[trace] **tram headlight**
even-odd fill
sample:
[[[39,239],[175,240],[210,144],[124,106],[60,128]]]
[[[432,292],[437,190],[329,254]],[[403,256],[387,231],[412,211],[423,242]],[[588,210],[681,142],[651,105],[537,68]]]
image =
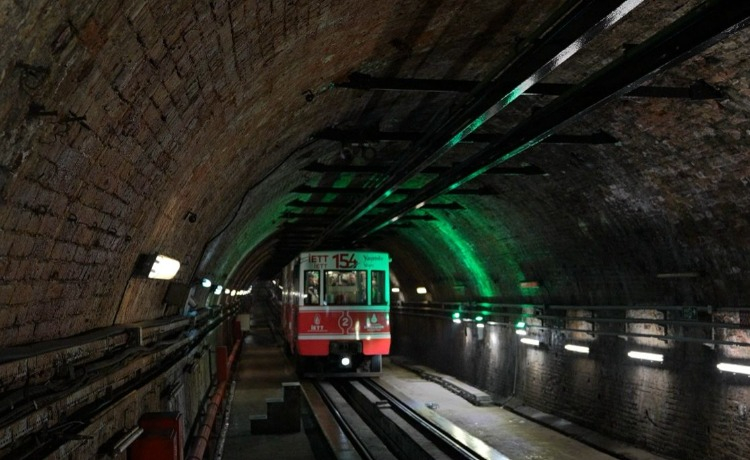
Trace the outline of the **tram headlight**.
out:
[[[340,363],[342,367],[349,367],[351,364],[351,359],[347,356],[345,356],[341,358]]]

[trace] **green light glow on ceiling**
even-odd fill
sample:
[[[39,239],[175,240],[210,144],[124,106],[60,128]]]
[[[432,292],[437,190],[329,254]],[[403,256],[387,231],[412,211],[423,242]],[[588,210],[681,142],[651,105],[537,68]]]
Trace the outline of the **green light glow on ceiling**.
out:
[[[471,278],[474,281],[479,297],[494,297],[492,281],[488,275],[482,259],[476,252],[474,247],[463,235],[459,234],[457,229],[442,216],[436,216],[437,220],[431,223],[437,229],[440,239],[448,248],[451,253],[456,254],[459,259],[459,263],[463,263]]]
[[[289,195],[279,195],[273,201],[260,208],[260,212],[251,218],[242,218],[242,210],[236,223],[242,222],[242,228],[233,233],[231,225],[227,233],[236,235],[231,242],[222,242],[222,245],[231,244],[224,251],[218,250],[223,256],[215,271],[220,274],[229,274],[229,278],[242,266],[242,261],[266,239],[276,231],[283,221],[280,217],[285,210]],[[307,184],[313,187],[320,185],[320,175],[309,180]],[[312,194],[297,194],[299,200],[308,201],[312,198]],[[336,194],[330,194],[325,197],[324,201],[328,202],[335,198]]]
[[[349,186],[354,180],[355,174],[351,173],[340,173],[337,179],[330,187],[337,188],[341,188],[343,189]],[[320,200],[325,203],[331,203],[339,197],[339,194],[333,193],[328,193],[323,196],[324,197]],[[317,208],[314,214],[324,214],[327,212],[327,208],[323,207],[324,208]]]

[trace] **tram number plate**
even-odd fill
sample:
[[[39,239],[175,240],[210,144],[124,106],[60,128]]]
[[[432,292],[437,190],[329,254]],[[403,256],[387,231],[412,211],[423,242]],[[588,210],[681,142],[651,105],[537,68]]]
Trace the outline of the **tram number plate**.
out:
[[[340,253],[333,256],[336,264],[336,268],[344,269],[351,268],[356,268],[358,263],[356,259],[355,254],[344,253]]]

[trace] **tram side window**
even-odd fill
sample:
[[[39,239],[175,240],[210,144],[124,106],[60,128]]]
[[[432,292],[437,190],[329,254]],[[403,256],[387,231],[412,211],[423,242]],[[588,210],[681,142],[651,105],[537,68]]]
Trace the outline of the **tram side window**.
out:
[[[350,305],[367,304],[367,271],[363,270],[351,270],[347,271],[339,270],[330,270],[325,272],[325,299],[328,305]]]
[[[371,273],[371,284],[372,282],[371,291],[372,305],[386,305],[385,286],[385,271],[381,271],[373,270]]]
[[[319,279],[320,275],[317,270],[305,270],[304,293],[304,305],[320,305],[320,286]]]

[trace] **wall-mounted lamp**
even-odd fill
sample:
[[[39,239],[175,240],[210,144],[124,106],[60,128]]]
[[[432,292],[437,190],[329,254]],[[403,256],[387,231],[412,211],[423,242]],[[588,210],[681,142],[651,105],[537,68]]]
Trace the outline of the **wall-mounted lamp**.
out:
[[[400,291],[401,290],[397,287],[393,287],[392,289],[391,287],[391,292],[394,293],[399,293]]]
[[[458,324],[462,323],[461,322],[461,316],[460,312],[454,312],[452,315],[452,319],[453,323]]]
[[[212,283],[210,279],[207,278],[203,278],[201,282],[202,287],[207,288],[211,287]]]
[[[236,290],[231,290],[230,292],[230,296],[236,296],[237,292]]]
[[[224,290],[224,294],[228,294],[230,293],[230,289],[229,288],[225,288]]]
[[[525,337],[519,340],[525,344],[535,346],[539,346],[540,344],[539,340],[528,338]]]
[[[577,353],[588,354],[590,350],[589,351],[589,347],[570,344],[566,344],[564,347],[566,350]]]
[[[417,287],[416,290],[417,294],[425,294],[427,293],[427,289],[424,287]]]
[[[213,293],[214,295],[218,295],[222,294],[223,287],[221,285],[217,285]]]
[[[663,355],[661,354],[641,352],[633,351],[628,352],[628,356],[631,358],[650,361],[655,362],[663,362]]]
[[[735,364],[727,363],[720,363],[716,365],[720,371],[727,372],[738,373],[748,375],[750,376],[750,366],[739,365]]]
[[[519,283],[520,288],[525,289],[532,289],[539,288],[541,284],[539,281],[523,281]]]
[[[141,254],[138,258],[135,268],[133,272],[133,276],[164,280],[169,280],[174,278],[179,270],[180,266],[180,262],[176,260],[166,256],[158,254]]]

